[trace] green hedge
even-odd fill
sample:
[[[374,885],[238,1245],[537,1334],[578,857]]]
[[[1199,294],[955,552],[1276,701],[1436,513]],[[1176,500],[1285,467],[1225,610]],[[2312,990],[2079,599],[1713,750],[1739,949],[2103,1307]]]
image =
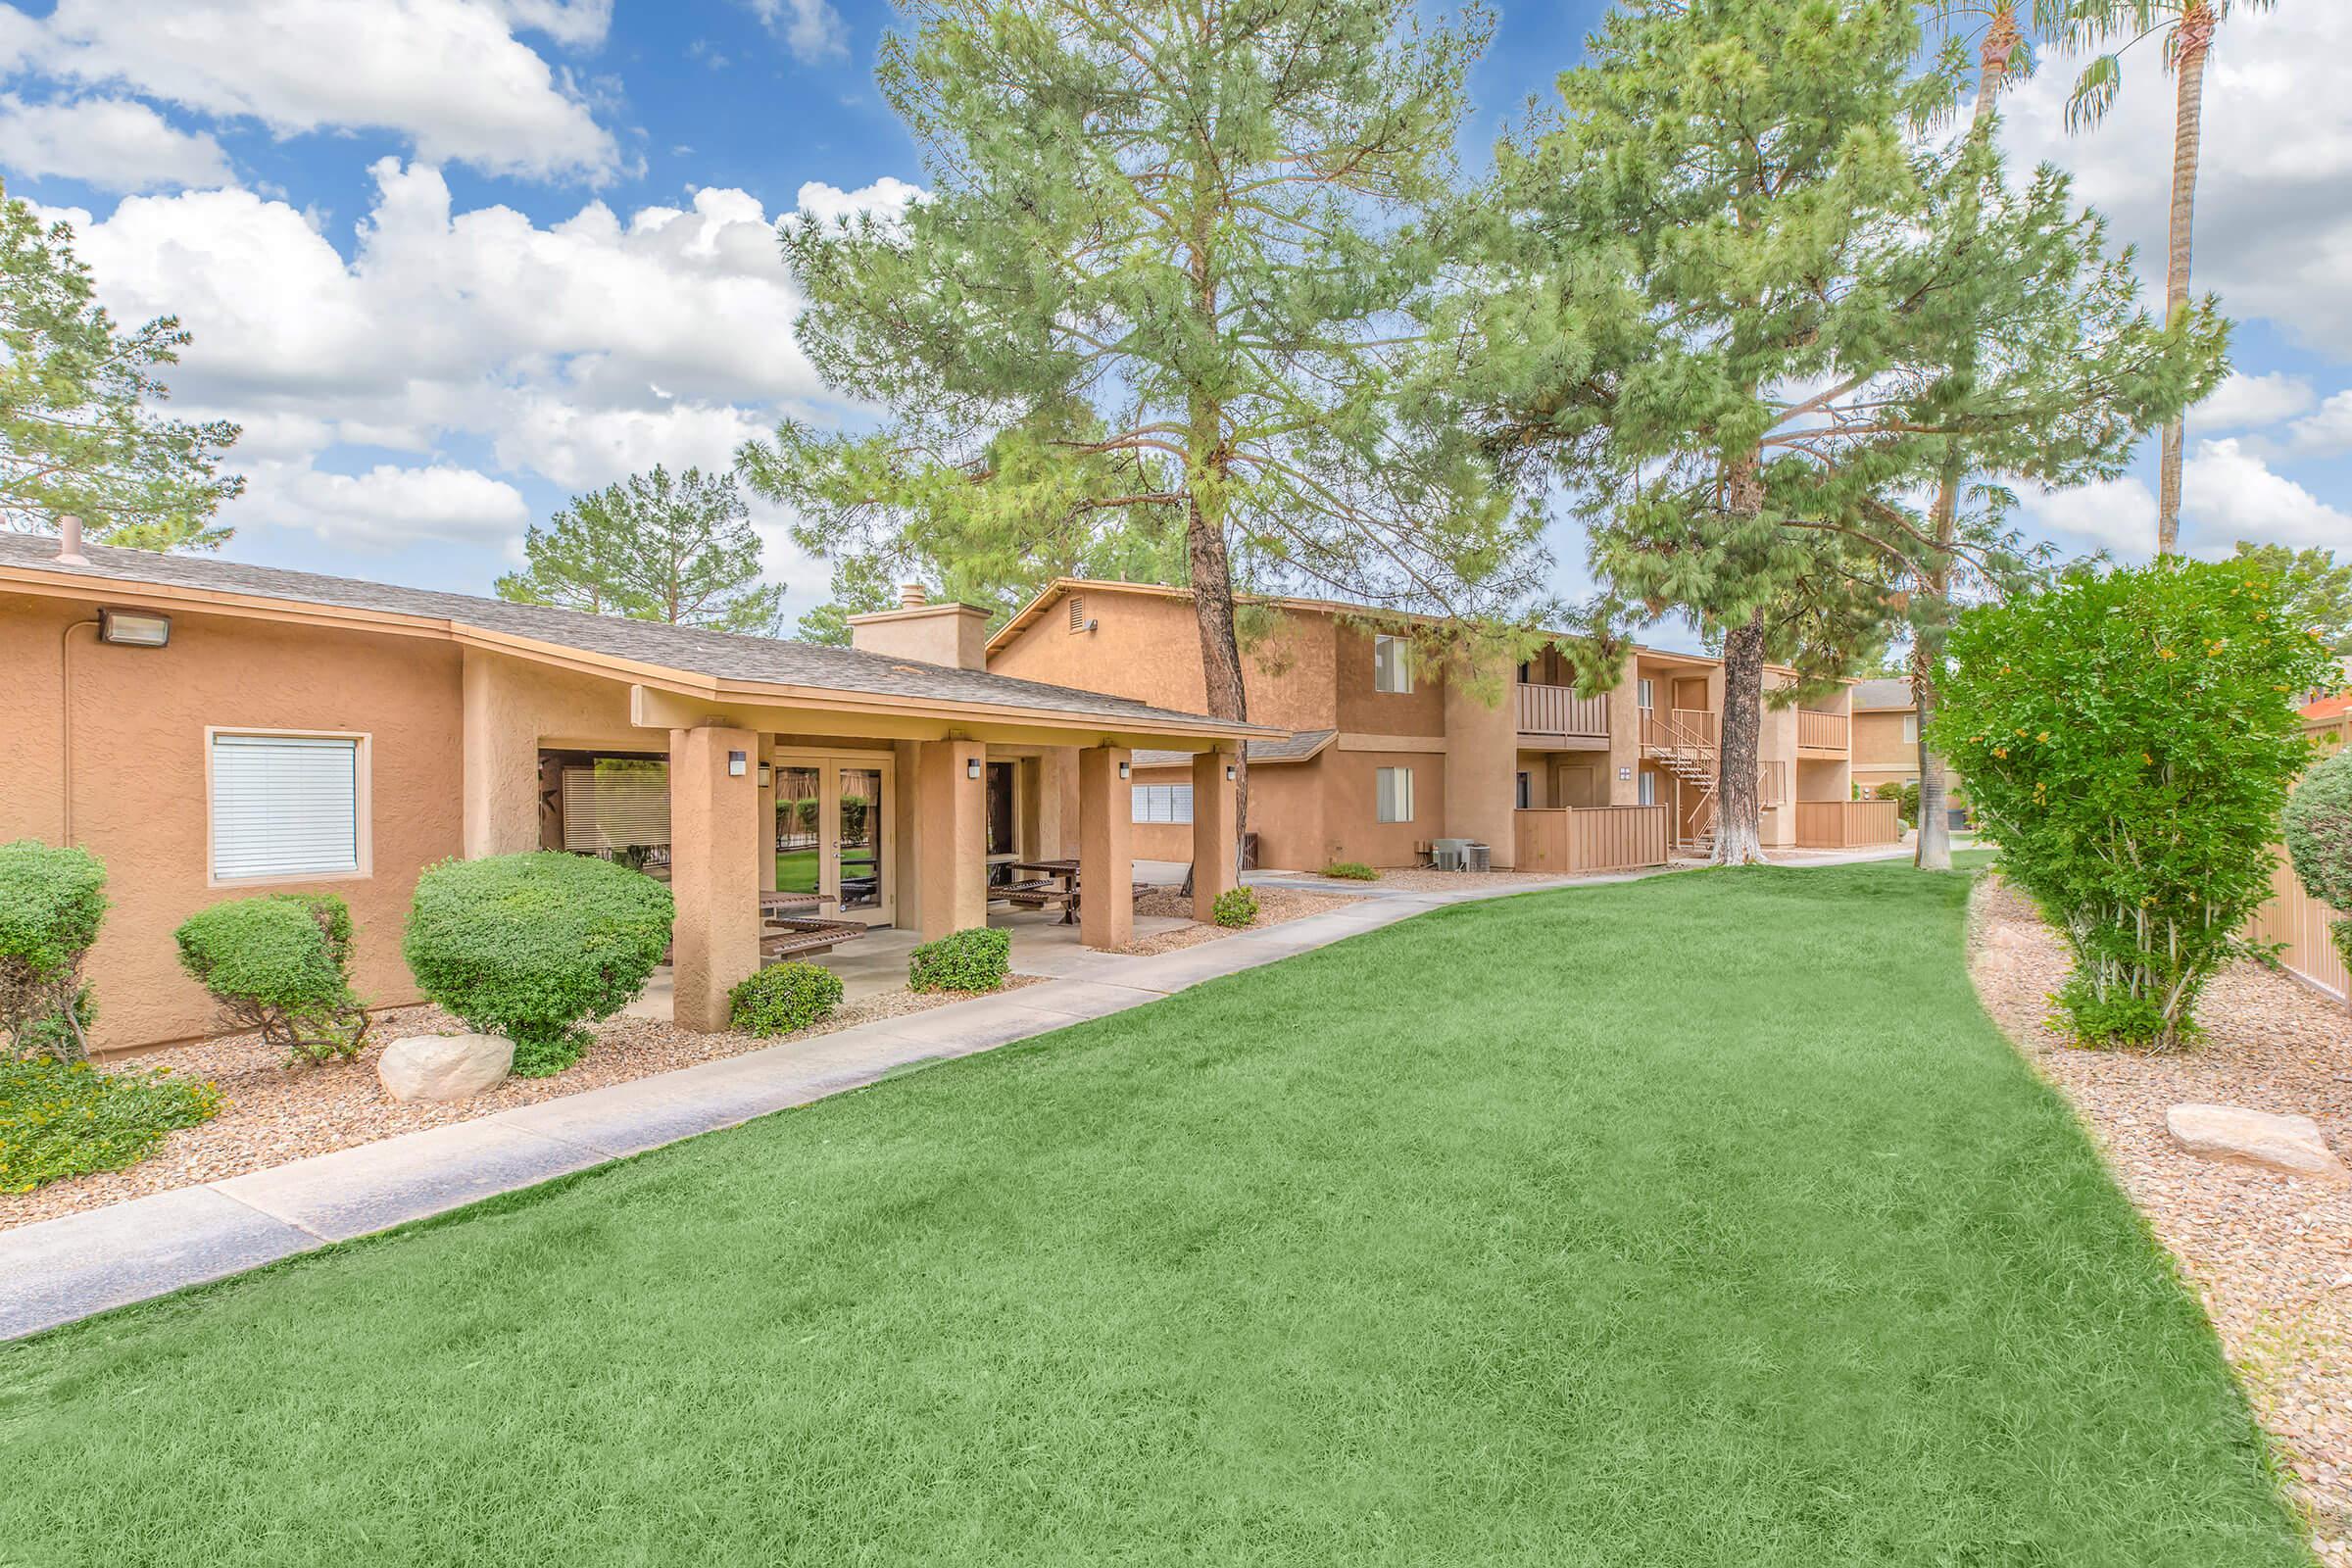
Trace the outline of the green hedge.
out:
[[[734,1029],[762,1037],[787,1034],[808,1027],[829,1015],[844,998],[841,978],[821,966],[795,961],[767,966],[736,985],[730,992],[730,1016]]]
[[[1243,928],[1254,923],[1260,911],[1260,904],[1256,891],[1248,887],[1236,887],[1218,896],[1212,903],[1212,916],[1218,927]]]
[[[575,1062],[587,1043],[582,1020],[608,1017],[639,994],[669,944],[674,907],[669,889],[641,874],[597,858],[559,852],[539,852],[472,860],[447,860],[428,868],[419,878],[404,939],[404,954],[421,991],[476,1030],[504,1035],[515,1042],[514,1074],[551,1076]]]
[[[2330,663],[2311,629],[2290,623],[2285,593],[2252,559],[2206,564],[2173,559],[2133,570],[2074,570],[2048,591],[1968,611],[1950,635],[1954,668],[1945,676],[1929,742],[1964,773],[1979,825],[1998,844],[2001,870],[2033,896],[2073,952],[2073,972],[2056,1000],[2083,1042],[2177,1050],[2195,1036],[2193,1005],[2206,979],[2246,949],[2244,923],[2270,894],[2275,843],[2290,785],[2311,760],[2292,695],[2316,685]]]
[[[369,1020],[349,980],[354,924],[345,902],[331,895],[287,893],[259,896],[217,905],[190,917],[174,931],[182,968],[219,1004],[225,1018],[238,1029],[259,1031],[265,1041],[285,1052],[289,1063],[356,1056],[364,1045]]]
[[[2348,965],[2352,965],[2352,751],[2344,751],[2318,763],[2303,778],[2290,797],[2283,815],[2285,844],[2297,875],[2308,894],[2346,915],[2330,924],[2330,936]]]
[[[167,1072],[104,1072],[83,1062],[32,1059],[0,1062],[0,1192],[23,1193],[70,1176],[125,1168],[152,1152],[169,1130],[197,1124],[215,1115],[222,1103],[218,1089],[209,1082],[176,1079]]]
[[[974,926],[913,949],[910,957],[908,988],[917,992],[955,991],[981,992],[999,989],[1009,974],[1009,934],[1004,931]]]
[[[1325,877],[1368,882],[1379,880],[1379,872],[1363,862],[1336,861],[1325,866],[1320,873]]]
[[[81,976],[81,965],[98,933],[107,906],[104,865],[79,847],[57,848],[28,839],[0,846],[0,1034],[5,1034],[11,1056],[41,1054],[72,1060],[86,1054],[85,1030],[95,1011]]]

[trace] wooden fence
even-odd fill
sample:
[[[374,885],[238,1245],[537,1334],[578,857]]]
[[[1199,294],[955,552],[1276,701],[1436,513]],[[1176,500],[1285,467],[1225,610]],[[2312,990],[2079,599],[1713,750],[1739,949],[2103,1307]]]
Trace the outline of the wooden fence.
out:
[[[1848,720],[1846,714],[1800,708],[1797,711],[1797,742],[1800,748],[1842,751],[1848,748]]]
[[[1843,849],[1896,844],[1902,841],[1898,803],[1889,799],[1865,801],[1800,802],[1795,805],[1795,843],[1799,848]]]
[[[1607,697],[1580,697],[1572,687],[1522,682],[1516,689],[1518,731],[1528,734],[1606,737],[1608,733]]]
[[[1562,874],[1628,870],[1668,864],[1672,809],[1662,805],[1518,810],[1514,814],[1516,870]]]
[[[2329,936],[2329,922],[2344,917],[2304,891],[2292,867],[2282,859],[2274,873],[2274,896],[2258,910],[2247,928],[2247,936],[2256,942],[2283,944],[2279,961],[2295,973],[2340,998],[2352,993],[2352,980]]]

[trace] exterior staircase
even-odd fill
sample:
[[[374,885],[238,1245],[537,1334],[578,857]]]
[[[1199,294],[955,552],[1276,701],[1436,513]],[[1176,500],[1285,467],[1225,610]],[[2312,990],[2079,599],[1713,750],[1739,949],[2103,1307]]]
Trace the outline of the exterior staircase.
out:
[[[1692,710],[1645,711],[1642,716],[1643,754],[1698,791],[1697,809],[1690,819],[1698,824],[1695,833],[1686,838],[1681,821],[1674,826],[1678,845],[1702,856],[1712,854],[1719,747],[1711,722],[1713,715]]]

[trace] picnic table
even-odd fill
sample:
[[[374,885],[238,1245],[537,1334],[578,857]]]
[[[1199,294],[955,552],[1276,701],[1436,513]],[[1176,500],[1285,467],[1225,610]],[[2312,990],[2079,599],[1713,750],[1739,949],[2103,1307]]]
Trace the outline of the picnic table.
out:
[[[1032,873],[1029,879],[1012,883],[1004,890],[1006,901],[1022,907],[1042,909],[1059,905],[1063,911],[1062,925],[1075,923],[1078,906],[1080,861],[1072,858],[1010,862],[1009,870],[1014,873]]]
[[[758,896],[761,926],[760,951],[763,960],[774,960],[824,954],[840,943],[865,936],[867,928],[860,923],[825,918],[821,915],[822,897],[810,892],[767,891]]]

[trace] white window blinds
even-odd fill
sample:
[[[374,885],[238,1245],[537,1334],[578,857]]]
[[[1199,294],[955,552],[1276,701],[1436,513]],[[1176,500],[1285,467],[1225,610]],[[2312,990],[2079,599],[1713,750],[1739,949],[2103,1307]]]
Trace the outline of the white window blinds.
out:
[[[1386,693],[1408,694],[1413,691],[1405,639],[1388,635],[1374,635],[1374,687],[1377,692]]]
[[[218,879],[298,876],[359,870],[359,741],[347,738],[217,734],[212,739],[211,813],[213,875]]]
[[[657,761],[616,761],[597,765],[564,767],[562,777],[564,845],[567,851],[594,853],[640,847],[666,846],[671,842],[670,808],[666,764]]]
[[[1189,784],[1172,785],[1133,785],[1131,818],[1134,823],[1191,823],[1193,819],[1193,786]]]
[[[1413,819],[1413,776],[1410,768],[1395,767],[1376,769],[1376,820],[1383,823],[1410,823]]]

